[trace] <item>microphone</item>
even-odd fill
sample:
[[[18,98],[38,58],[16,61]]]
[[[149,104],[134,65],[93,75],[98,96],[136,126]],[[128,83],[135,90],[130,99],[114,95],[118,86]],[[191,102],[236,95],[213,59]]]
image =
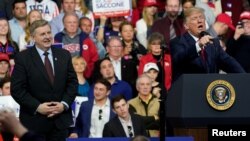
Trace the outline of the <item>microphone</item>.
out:
[[[208,32],[204,31],[202,31],[201,33],[200,31],[199,38],[200,39],[205,36],[207,35],[211,36]],[[216,37],[214,39],[214,37],[210,39],[210,43],[207,44],[210,44],[214,42],[214,40],[219,39],[220,38]]]
[[[202,31],[201,33],[200,31],[199,38],[201,38],[207,35],[211,35],[207,32],[205,31]]]

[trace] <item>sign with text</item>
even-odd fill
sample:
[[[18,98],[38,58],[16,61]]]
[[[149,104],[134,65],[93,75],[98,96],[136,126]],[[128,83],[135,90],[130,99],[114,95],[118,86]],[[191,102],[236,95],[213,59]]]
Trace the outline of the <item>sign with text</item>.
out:
[[[130,15],[130,11],[132,6],[131,5],[131,0],[94,0],[92,1],[93,7],[94,18],[98,18],[102,15],[104,15],[108,17],[115,17],[124,16],[128,16]]]

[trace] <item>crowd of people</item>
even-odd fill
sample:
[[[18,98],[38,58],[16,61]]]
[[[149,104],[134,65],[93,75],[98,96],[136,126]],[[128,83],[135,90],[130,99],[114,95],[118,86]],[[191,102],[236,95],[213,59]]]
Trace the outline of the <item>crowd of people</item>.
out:
[[[47,141],[63,141],[67,138],[74,138],[87,137],[91,138],[106,137],[134,137],[138,136],[159,137],[160,133],[160,101],[164,99],[165,92],[171,90],[171,86],[182,74],[191,73],[250,73],[250,51],[249,47],[250,39],[250,2],[246,0],[239,0],[236,5],[234,0],[131,0],[131,16],[109,17],[102,15],[98,18],[94,18],[92,0],[12,0],[0,6],[0,88],[2,96],[12,96],[20,106],[20,120],[21,124],[7,115],[2,118],[4,112],[0,112],[0,125],[10,126],[5,123],[6,117],[15,122],[22,132],[11,130],[13,135],[4,131],[0,134],[6,140],[15,136],[22,138],[28,135],[35,138],[37,134]],[[89,100],[82,103],[76,121],[73,121],[71,106],[76,96],[85,97]]]

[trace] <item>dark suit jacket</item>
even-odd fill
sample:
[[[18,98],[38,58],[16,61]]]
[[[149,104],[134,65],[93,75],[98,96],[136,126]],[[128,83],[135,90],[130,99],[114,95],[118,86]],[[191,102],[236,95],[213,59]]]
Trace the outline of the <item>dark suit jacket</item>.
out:
[[[107,123],[105,124],[103,132],[103,137],[126,137],[126,134],[120,121],[118,117],[119,116],[116,116]],[[131,114],[131,118],[133,126],[134,132],[134,136],[140,135],[147,136],[148,136],[146,132],[146,128],[145,128],[143,120],[141,116],[133,114]]]
[[[205,63],[202,59],[201,55],[198,54],[196,48],[195,43],[196,43],[192,36],[188,33],[185,33],[184,35],[179,38],[176,38],[171,41],[170,50],[172,57],[173,67],[173,71],[174,79],[175,79],[179,76],[184,73],[218,73],[220,69],[221,69],[229,73],[241,73],[245,72],[238,62],[230,56],[224,51],[223,51],[218,39],[213,39],[213,43],[206,45],[205,50],[206,55],[206,59]]]
[[[161,33],[164,37],[168,47],[170,43],[170,29],[171,21],[167,16],[165,17],[154,22],[154,23],[151,29],[151,33],[156,32],[157,32]],[[174,20],[173,26],[175,30],[176,34],[176,36],[182,36],[180,35],[184,34],[185,30],[183,25],[183,21],[182,17],[178,16],[176,20]]]
[[[84,102],[81,105],[78,116],[76,120],[76,122],[75,127],[73,132],[78,134],[78,137],[89,137],[90,133],[91,119],[91,117],[94,101],[92,100]],[[110,108],[110,119],[112,119],[115,115],[111,107]]]
[[[130,85],[133,91],[133,97],[135,97],[137,93],[135,86],[137,75],[138,77],[137,73],[138,75],[137,71],[137,67],[136,63],[132,60],[130,59],[126,59],[123,57],[122,56],[121,63],[121,70],[122,80],[128,82]]]
[[[47,116],[42,115],[36,112],[36,111],[40,103],[55,101],[59,102],[64,101],[70,106],[74,100],[77,93],[77,88],[78,84],[75,72],[72,65],[70,53],[68,51],[61,49],[52,47],[52,52],[54,64],[54,71],[55,76],[53,86],[50,82],[45,68],[42,60],[37,51],[35,47],[33,47],[17,54],[15,61],[15,66],[12,74],[11,85],[11,92],[14,99],[19,103],[20,107],[20,120],[28,129],[33,130],[38,133],[45,134],[49,132],[52,125],[56,125],[57,129],[66,129],[73,123],[71,109],[67,110],[52,118],[47,118]]]
[[[40,135],[30,131],[26,132],[20,139],[20,141],[46,141],[46,139],[41,136]]]

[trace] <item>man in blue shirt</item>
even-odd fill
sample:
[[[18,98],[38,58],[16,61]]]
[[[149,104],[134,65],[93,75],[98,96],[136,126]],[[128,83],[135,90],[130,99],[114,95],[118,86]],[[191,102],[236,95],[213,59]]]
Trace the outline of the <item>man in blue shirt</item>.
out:
[[[27,14],[26,5],[25,1],[21,0],[17,0],[13,3],[12,7],[13,5],[13,16],[14,16],[10,21],[9,19],[9,23],[11,31],[11,36],[13,40],[13,42],[14,40],[17,44],[19,40],[19,36],[24,33],[24,29],[26,25],[26,18]]]
[[[103,59],[98,61],[95,67],[95,70],[94,75],[98,78],[103,78],[108,80],[111,84],[112,85],[111,88],[110,98],[112,98],[117,95],[121,94],[122,95],[128,100],[132,98],[132,89],[130,85],[127,82],[120,80],[119,81],[115,75],[114,68],[109,58],[105,58]],[[89,99],[93,99],[93,86],[92,86],[89,93]]]

